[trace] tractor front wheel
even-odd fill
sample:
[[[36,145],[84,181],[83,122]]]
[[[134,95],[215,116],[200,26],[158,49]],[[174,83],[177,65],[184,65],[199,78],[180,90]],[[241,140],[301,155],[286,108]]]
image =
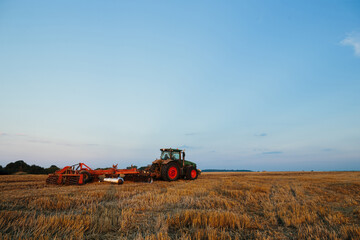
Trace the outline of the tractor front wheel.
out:
[[[186,179],[190,180],[194,180],[197,179],[198,175],[198,174],[197,170],[193,167],[191,167],[187,169],[186,174]]]
[[[171,162],[162,167],[161,175],[163,179],[163,180],[170,181],[175,181],[179,178],[180,174],[180,170],[177,164],[173,162]]]

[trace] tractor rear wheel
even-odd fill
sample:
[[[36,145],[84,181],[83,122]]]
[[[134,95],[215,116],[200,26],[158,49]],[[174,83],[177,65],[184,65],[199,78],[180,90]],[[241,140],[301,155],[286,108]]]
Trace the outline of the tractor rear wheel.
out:
[[[162,165],[161,175],[163,179],[163,180],[170,181],[174,181],[178,179],[180,175],[180,170],[177,164],[173,162],[171,162],[167,164],[163,166]]]
[[[186,178],[189,180],[193,180],[197,179],[198,175],[198,174],[197,170],[193,167],[189,167],[186,172]]]

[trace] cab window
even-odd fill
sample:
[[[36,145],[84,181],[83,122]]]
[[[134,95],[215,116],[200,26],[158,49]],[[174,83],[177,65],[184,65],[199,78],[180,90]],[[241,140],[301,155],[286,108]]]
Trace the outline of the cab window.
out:
[[[178,152],[173,152],[172,154],[172,158],[175,160],[179,160],[180,158],[180,153]]]
[[[170,152],[166,151],[164,151],[163,153],[162,151],[161,158],[162,160],[166,160],[170,158]]]

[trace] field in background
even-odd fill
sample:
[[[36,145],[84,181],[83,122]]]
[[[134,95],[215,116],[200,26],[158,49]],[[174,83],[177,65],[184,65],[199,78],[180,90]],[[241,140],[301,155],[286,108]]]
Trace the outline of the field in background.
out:
[[[105,183],[94,183],[81,186],[59,186],[45,185],[46,176],[32,175],[0,176],[0,239],[24,238],[43,239],[59,238],[64,239],[136,239],[297,239],[360,239],[360,172],[297,172],[267,173],[207,173],[200,176],[198,180],[170,182],[157,181],[152,184],[127,182],[122,185],[113,185]]]

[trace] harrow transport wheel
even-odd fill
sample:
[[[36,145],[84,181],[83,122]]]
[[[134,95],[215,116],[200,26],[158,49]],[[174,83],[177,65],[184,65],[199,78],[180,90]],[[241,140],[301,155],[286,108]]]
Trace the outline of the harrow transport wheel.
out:
[[[189,167],[191,168],[188,168],[186,174],[186,178],[189,180],[193,180],[197,179],[198,175],[198,174],[197,170],[193,167]]]
[[[83,170],[85,171],[81,171],[80,174],[83,174],[83,182],[85,183],[89,183],[92,179],[92,178],[91,174],[87,171]]]
[[[171,162],[164,166],[163,167],[161,173],[163,179],[169,181],[174,181],[178,179],[180,174],[180,170],[177,164],[173,162]]]

